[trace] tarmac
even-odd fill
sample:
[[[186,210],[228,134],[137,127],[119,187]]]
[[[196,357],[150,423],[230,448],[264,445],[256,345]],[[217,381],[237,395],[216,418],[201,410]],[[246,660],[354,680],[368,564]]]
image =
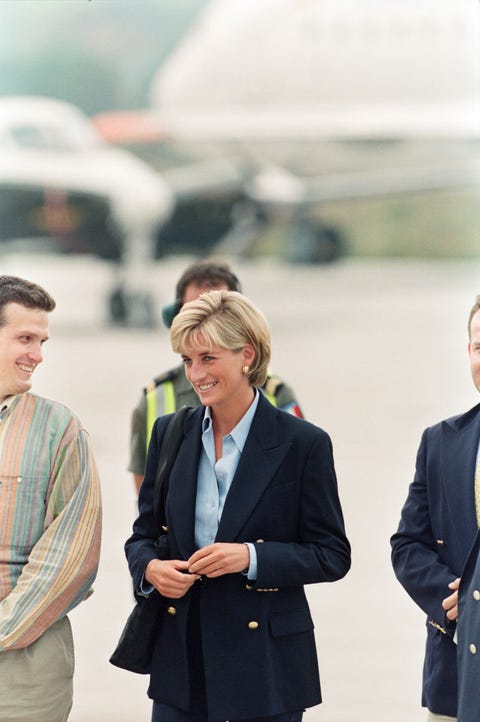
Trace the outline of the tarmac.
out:
[[[353,559],[352,571],[342,581],[307,588],[314,618],[324,703],[306,712],[304,722],[425,722],[427,713],[421,707],[421,674],[425,634],[425,618],[396,580],[391,569],[389,539],[398,524],[400,511],[414,472],[416,450],[424,427],[474,406],[480,400],[470,378],[467,350],[467,317],[476,294],[480,293],[480,261],[357,260],[347,259],[330,266],[292,266],[271,260],[235,263],[244,291],[265,313],[272,328],[272,368],[294,387],[306,418],[327,430],[332,437],[340,492]],[[111,272],[107,264],[88,259],[11,255],[0,259],[1,273],[14,273],[44,284],[57,300],[43,365],[36,372],[33,391],[68,404],[79,415],[91,434],[102,479],[104,518],[102,558],[93,596],[70,614],[76,643],[75,701],[69,722],[149,722],[151,705],[145,694],[149,679],[112,667],[108,661],[133,602],[123,546],[136,512],[136,496],[127,468],[130,413],[145,383],[154,375],[176,364],[166,330],[110,328],[105,322],[105,300]],[[152,266],[148,280],[160,305],[172,301],[176,279],[190,258],[172,258]]]

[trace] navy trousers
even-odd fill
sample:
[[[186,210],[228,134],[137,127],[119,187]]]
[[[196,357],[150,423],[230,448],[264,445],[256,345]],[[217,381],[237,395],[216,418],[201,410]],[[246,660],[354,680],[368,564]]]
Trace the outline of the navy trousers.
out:
[[[174,708],[154,702],[153,707],[152,722],[208,722],[207,717],[200,717],[194,716],[189,712],[183,712],[179,710],[174,710]],[[288,713],[266,717],[258,717],[240,721],[241,722],[301,722],[303,717],[303,710],[298,712]],[[234,720],[230,720],[227,722],[239,722]]]

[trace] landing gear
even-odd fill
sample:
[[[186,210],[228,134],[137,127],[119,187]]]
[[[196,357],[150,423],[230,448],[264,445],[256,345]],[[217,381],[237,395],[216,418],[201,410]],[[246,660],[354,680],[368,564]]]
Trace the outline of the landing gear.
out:
[[[288,233],[288,251],[287,249],[288,260],[293,263],[309,263],[322,264],[329,263],[337,259],[341,254],[343,248],[343,244],[341,235],[335,228],[319,225],[307,220],[299,220],[294,223]]]
[[[109,295],[108,304],[109,320],[111,324],[119,326],[143,328],[155,328],[157,324],[154,299],[150,293],[143,291],[134,291],[128,290],[123,286],[116,286]]]

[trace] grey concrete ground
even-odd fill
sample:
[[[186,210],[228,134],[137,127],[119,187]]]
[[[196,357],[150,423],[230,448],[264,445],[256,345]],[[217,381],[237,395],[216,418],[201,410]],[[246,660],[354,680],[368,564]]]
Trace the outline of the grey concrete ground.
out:
[[[273,368],[294,385],[307,417],[329,431],[333,440],[340,491],[353,552],[353,568],[344,581],[308,589],[316,626],[324,703],[306,713],[305,722],[422,722],[426,716],[420,705],[420,685],[424,638],[424,617],[393,577],[389,559],[389,537],[398,523],[399,512],[413,474],[416,449],[424,426],[477,404],[478,396],[471,382],[466,351],[466,317],[475,295],[480,292],[480,262],[347,261],[331,267],[292,267],[270,262],[237,265],[246,293],[254,299],[270,320],[273,337]],[[135,495],[126,469],[129,416],[142,385],[154,374],[175,363],[166,331],[114,330],[103,324],[103,298],[108,282],[108,267],[87,260],[72,264],[69,260],[9,257],[1,262],[2,272],[18,273],[44,283],[58,300],[43,368],[36,372],[35,391],[63,401],[75,409],[91,432],[102,477],[105,513],[102,561],[93,597],[71,614],[77,649],[75,700],[70,722],[148,722],[150,707],[145,694],[147,679],[114,668],[107,662],[131,605],[130,585],[122,548],[135,513]],[[153,267],[150,280],[160,303],[172,300],[175,281],[187,259],[175,259]]]

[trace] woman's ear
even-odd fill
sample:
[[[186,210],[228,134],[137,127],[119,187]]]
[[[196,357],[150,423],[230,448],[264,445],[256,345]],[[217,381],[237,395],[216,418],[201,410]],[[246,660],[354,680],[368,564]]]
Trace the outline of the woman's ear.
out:
[[[245,344],[242,351],[243,351],[243,358],[244,364],[250,366],[253,362],[255,358],[255,350],[252,344]]]

